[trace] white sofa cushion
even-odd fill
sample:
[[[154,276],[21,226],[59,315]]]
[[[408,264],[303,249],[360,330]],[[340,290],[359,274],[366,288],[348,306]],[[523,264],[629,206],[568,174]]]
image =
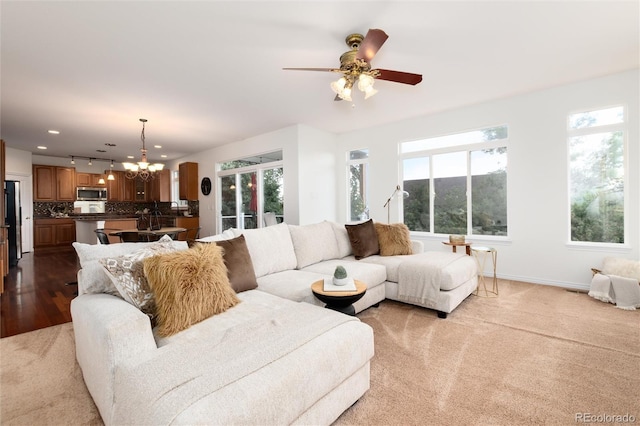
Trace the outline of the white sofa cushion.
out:
[[[345,268],[349,277],[363,282],[369,287],[374,287],[382,283],[387,279],[386,268],[382,265],[371,263],[365,263],[353,260],[337,259],[333,259],[314,264],[301,270],[307,272],[312,272],[325,275],[332,276],[335,270],[336,266],[340,265]]]
[[[253,263],[256,278],[282,271],[295,269],[297,264],[297,260],[288,226],[285,222],[280,224],[262,228],[245,230],[234,229],[235,236],[244,235],[249,252]]]
[[[349,239],[348,233],[344,225],[333,222],[328,222],[331,224],[338,246],[338,254],[337,258],[343,258],[353,254],[351,243]]]
[[[309,265],[317,263],[323,260],[334,259],[340,257],[340,253],[332,225],[329,222],[325,221],[319,223],[301,226],[293,225],[288,225],[297,260],[297,268],[301,269]]]
[[[305,302],[316,305],[322,306],[325,305],[315,298],[311,290],[311,286],[314,282],[325,278],[326,275],[309,271],[293,270],[288,270],[264,276],[257,279],[258,285],[258,290],[287,299],[298,302]]]

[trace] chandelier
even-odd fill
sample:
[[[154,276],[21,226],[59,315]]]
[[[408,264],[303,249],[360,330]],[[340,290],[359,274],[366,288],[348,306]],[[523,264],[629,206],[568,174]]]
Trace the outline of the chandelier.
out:
[[[141,139],[142,143],[141,154],[141,159],[138,163],[123,162],[122,164],[125,169],[125,177],[129,179],[139,179],[143,181],[148,181],[156,177],[156,172],[162,170],[165,164],[159,163],[150,164],[147,160],[147,151],[145,147],[145,123],[149,120],[142,118],[138,119],[142,124]]]

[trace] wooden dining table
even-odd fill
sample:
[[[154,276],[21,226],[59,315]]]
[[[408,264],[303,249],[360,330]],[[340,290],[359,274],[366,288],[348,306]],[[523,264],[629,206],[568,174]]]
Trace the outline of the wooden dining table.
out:
[[[176,239],[177,236],[182,232],[186,231],[186,228],[180,227],[163,227],[155,230],[149,229],[140,230],[136,228],[130,229],[126,229],[114,231],[109,233],[109,235],[114,236],[119,236],[123,233],[129,232],[127,233],[137,232],[138,235],[147,236],[160,237],[164,235],[169,235],[172,239]]]

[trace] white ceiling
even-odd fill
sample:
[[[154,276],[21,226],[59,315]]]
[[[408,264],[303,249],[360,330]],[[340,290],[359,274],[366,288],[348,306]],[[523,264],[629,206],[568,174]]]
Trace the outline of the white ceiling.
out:
[[[1,136],[10,147],[53,156],[80,155],[124,160],[127,154],[139,157],[141,117],[147,118],[146,138],[151,160],[157,161],[161,152],[172,159],[299,123],[330,132],[341,133],[631,69],[639,67],[639,1],[629,1],[349,1],[253,1],[136,1],[85,2],[77,1],[1,1]],[[371,63],[376,67],[423,74],[423,82],[415,87],[378,80],[379,93],[365,102],[361,93],[354,94],[354,103],[335,102],[329,84],[337,74],[281,70],[285,67],[339,67],[339,56],[348,49],[343,39],[354,31],[364,34],[370,28],[382,28],[390,37]],[[48,135],[47,129],[60,130],[60,135]],[[36,145],[47,145],[47,151],[36,150]]]

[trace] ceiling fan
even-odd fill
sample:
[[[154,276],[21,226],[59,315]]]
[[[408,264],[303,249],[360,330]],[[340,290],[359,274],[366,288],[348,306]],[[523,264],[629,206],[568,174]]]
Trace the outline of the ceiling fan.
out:
[[[331,88],[336,94],[335,101],[345,100],[351,101],[351,91],[356,82],[359,89],[365,93],[365,100],[378,92],[373,87],[374,79],[383,80],[405,84],[416,85],[422,81],[422,75],[385,69],[372,69],[370,62],[387,39],[388,35],[380,29],[369,29],[366,36],[359,34],[351,34],[346,37],[345,42],[352,49],[340,55],[340,68],[282,68],[286,70],[319,71],[342,73],[342,77],[338,80],[331,83]]]

